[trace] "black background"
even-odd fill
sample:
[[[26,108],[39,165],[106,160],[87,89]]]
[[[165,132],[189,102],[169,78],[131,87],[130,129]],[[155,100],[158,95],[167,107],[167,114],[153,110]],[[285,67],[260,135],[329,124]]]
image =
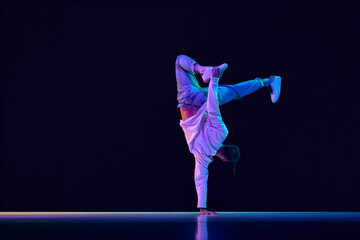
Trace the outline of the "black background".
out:
[[[2,4],[2,143],[1,176],[1,211],[196,211],[196,194],[193,180],[194,160],[188,149],[183,133],[179,125],[180,116],[176,100],[175,61],[178,54],[186,54],[203,65],[215,65],[226,62],[230,65],[220,81],[230,84],[271,75],[283,76],[282,92],[278,103],[272,105],[267,89],[262,89],[239,101],[234,101],[221,107],[223,118],[230,132],[226,142],[237,144],[242,148],[242,157],[237,167],[237,176],[233,176],[232,167],[216,159],[210,166],[208,208],[221,211],[360,211],[359,142],[359,84],[357,55],[359,24],[358,17],[359,5],[339,2],[198,2],[95,2],[6,2]]]

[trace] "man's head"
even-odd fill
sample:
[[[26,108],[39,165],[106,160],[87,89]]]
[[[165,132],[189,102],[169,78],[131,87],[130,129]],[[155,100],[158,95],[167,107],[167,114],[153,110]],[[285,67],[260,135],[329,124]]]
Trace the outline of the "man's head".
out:
[[[223,144],[219,149],[216,154],[216,156],[222,159],[223,161],[228,162],[236,163],[239,160],[240,156],[240,150],[238,146],[237,145]]]

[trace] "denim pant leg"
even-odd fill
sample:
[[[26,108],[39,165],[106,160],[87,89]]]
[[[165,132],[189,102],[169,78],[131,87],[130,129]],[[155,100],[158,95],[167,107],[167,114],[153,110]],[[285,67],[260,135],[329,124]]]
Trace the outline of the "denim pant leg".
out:
[[[222,105],[229,102],[233,100],[236,100],[244,97],[254,92],[263,87],[264,87],[264,83],[259,79],[254,79],[256,80],[251,80],[232,85],[221,85],[219,86],[218,91],[219,105]]]
[[[178,103],[179,103],[177,107],[183,107],[193,109],[199,109],[203,104],[206,100],[207,96],[207,91],[200,87],[195,75],[195,71],[194,66],[195,68],[196,61],[185,55],[178,55],[175,65],[175,69],[177,82],[177,90],[178,92],[177,97]]]

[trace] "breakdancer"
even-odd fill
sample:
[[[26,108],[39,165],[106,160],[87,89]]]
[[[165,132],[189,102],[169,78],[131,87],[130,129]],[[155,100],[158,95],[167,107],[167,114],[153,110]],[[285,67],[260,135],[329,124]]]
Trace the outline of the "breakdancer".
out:
[[[273,76],[263,79],[258,78],[233,85],[217,85],[221,77],[228,66],[226,63],[216,67],[206,66],[199,65],[196,61],[185,55],[179,55],[176,61],[176,69],[177,87],[178,93],[177,97],[182,118],[180,125],[183,129],[190,152],[194,154],[195,158],[195,171],[194,176],[198,200],[197,206],[200,210],[200,215],[218,215],[217,212],[207,211],[207,192],[208,166],[213,160],[213,156],[217,156],[222,160],[226,162],[231,162],[235,164],[239,160],[240,154],[238,146],[234,145],[222,145],[229,132],[222,119],[219,106],[233,100],[242,98],[251,93],[263,87],[269,87],[271,99],[274,104],[278,100],[280,93],[281,81],[281,77]],[[209,83],[209,87],[205,88],[201,88],[198,83],[195,74],[200,74],[205,83]]]

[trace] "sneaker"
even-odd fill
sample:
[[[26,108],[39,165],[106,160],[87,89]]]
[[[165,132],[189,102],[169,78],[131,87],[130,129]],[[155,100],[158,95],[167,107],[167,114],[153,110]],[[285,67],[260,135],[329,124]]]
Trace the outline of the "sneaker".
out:
[[[275,103],[278,101],[280,95],[281,87],[281,77],[279,76],[271,76],[270,78],[274,79],[273,80],[270,84],[269,86],[271,99],[272,102]]]
[[[213,66],[208,66],[210,67],[204,67],[204,71],[202,72],[201,76],[204,82],[207,83],[209,82],[212,75],[212,70]],[[228,65],[228,64],[225,63],[219,66],[221,75],[222,75],[223,72],[227,69]]]

